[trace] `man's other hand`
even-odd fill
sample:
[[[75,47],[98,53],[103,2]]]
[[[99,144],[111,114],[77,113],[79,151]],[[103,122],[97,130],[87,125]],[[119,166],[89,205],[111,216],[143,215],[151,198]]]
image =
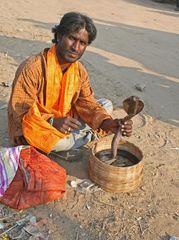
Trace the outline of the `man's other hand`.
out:
[[[123,136],[125,136],[130,137],[132,133],[132,128],[133,122],[134,121],[130,120],[123,122],[122,119],[107,119],[103,121],[100,127],[100,128],[109,133],[111,132],[112,133],[116,133],[119,127],[121,130],[121,132]]]
[[[81,124],[78,120],[73,118],[69,116],[68,117],[58,118],[54,118],[53,125],[57,130],[61,131],[61,132],[66,134],[71,132],[76,129],[79,129],[81,125]]]

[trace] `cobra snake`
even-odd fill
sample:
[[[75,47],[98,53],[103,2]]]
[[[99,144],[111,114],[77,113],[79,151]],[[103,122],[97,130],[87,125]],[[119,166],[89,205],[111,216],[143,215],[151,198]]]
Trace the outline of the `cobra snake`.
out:
[[[115,161],[116,161],[117,152],[118,148],[118,144],[120,140],[122,135],[121,130],[121,125],[125,122],[129,120],[136,115],[141,112],[144,106],[144,104],[142,100],[139,97],[135,96],[131,96],[129,97],[123,101],[123,107],[125,111],[128,115],[122,119],[119,120],[119,126],[117,131],[114,136],[112,140],[111,147],[111,159],[107,161],[109,163],[107,164],[111,164]]]

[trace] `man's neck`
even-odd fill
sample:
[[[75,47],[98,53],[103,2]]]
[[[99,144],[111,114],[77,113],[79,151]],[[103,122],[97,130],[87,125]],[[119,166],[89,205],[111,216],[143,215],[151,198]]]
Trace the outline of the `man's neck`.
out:
[[[56,51],[56,55],[62,71],[64,73],[68,68],[71,64],[72,63],[63,62],[63,61],[60,57],[57,52],[57,49]]]
[[[70,65],[70,63],[60,63],[61,69],[63,73],[67,70]]]

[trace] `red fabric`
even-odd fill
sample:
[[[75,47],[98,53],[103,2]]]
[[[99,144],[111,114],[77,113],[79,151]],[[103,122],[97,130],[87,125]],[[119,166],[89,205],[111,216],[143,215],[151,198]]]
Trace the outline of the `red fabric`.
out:
[[[0,202],[12,208],[18,209],[18,210],[27,208],[35,206],[41,204],[47,203],[60,198],[64,195],[65,191],[66,177],[66,172],[63,168],[53,161],[44,155],[40,153],[32,147],[21,150],[20,157],[24,164],[25,169],[29,172],[29,178],[28,183],[25,179],[25,174],[21,167],[19,167],[15,177],[11,183],[4,196],[0,200]]]

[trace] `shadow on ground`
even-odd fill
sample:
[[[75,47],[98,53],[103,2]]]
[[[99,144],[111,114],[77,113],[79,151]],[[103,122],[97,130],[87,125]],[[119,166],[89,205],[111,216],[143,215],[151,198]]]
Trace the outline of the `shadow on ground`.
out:
[[[59,157],[54,155],[55,154],[50,154],[49,157],[56,162],[66,169],[67,173],[69,176],[73,176],[80,179],[84,179],[89,178],[88,173],[88,161],[90,153],[90,150],[86,148],[82,148],[82,152],[77,160],[73,161],[63,160]]]
[[[146,7],[162,10],[166,10],[167,7],[167,10],[171,11],[175,10],[176,4],[176,0],[143,0],[139,1],[135,0],[128,0],[126,1],[132,4],[139,5]],[[162,14],[162,11],[161,12]]]

